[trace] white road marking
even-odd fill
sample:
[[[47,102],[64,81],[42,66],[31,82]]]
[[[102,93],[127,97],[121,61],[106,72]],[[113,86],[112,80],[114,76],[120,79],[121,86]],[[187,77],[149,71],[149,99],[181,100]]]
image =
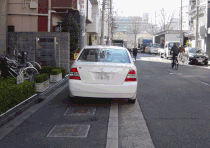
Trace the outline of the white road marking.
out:
[[[206,83],[201,81],[201,83],[205,85],[210,86],[210,84]]]
[[[110,109],[109,119],[108,128],[107,137],[106,148],[118,148],[118,106],[117,102],[116,104],[112,102]]]
[[[138,100],[137,99],[135,104],[126,104],[120,105],[119,124],[119,147],[130,148],[154,148],[154,144],[153,143],[143,115],[140,107],[139,104]]]

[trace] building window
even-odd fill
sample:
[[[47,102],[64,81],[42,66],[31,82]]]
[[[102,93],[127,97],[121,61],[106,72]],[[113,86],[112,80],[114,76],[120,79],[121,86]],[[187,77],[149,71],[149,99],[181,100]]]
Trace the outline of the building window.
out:
[[[8,26],[8,32],[14,32],[15,30],[14,31],[14,26]]]

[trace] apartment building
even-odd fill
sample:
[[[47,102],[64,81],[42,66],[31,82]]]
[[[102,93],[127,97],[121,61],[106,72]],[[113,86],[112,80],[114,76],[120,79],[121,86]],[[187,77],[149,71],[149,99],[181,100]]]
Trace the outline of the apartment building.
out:
[[[91,17],[92,21],[91,23],[87,23],[86,26],[86,44],[88,44],[89,40],[89,35],[91,35],[92,41],[92,45],[98,45],[100,44],[101,28],[101,21],[100,17],[101,19],[100,4],[100,0],[90,0],[90,1],[89,5],[88,10],[92,12],[90,13],[89,14],[89,18],[91,14],[92,15]],[[90,5],[91,2],[91,7]]]
[[[205,35],[206,29],[206,20],[207,16],[206,7],[206,0],[198,0],[198,47],[206,51]],[[196,14],[197,16],[196,9],[196,0],[189,0],[189,28],[190,32],[189,34],[185,34],[189,37],[189,46],[191,47],[195,47],[196,45],[195,34],[196,36]]]

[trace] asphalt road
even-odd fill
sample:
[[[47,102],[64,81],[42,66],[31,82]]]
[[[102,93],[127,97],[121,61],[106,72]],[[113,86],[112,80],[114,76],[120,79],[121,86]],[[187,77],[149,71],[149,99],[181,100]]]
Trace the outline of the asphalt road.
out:
[[[127,104],[125,100],[114,100],[118,105],[118,148],[125,148],[178,148],[182,147],[187,148],[208,148],[210,144],[210,136],[209,132],[210,128],[209,120],[210,110],[210,102],[209,98],[210,92],[210,67],[201,65],[180,65],[178,70],[171,69],[171,60],[160,59],[158,55],[138,54],[137,59],[135,63],[138,70],[138,85],[137,102],[134,104]],[[113,100],[101,99],[93,99],[81,98],[76,102],[70,103],[69,91],[66,83],[59,93],[46,99],[23,114],[0,129],[0,147],[7,148],[47,147],[54,148],[62,147],[79,148],[105,148],[106,146],[110,112],[111,105]],[[3,131],[7,131],[9,134],[2,136]],[[64,129],[63,125],[67,125]]]
[[[178,70],[171,69],[171,60],[161,59],[155,55],[139,54],[136,62],[135,63],[138,69],[138,77],[139,81],[138,86],[138,100],[144,117],[152,139],[153,143],[156,148],[205,148],[210,147],[210,123],[209,125],[210,117],[210,70],[208,66],[198,65],[200,66],[192,65],[180,65]]]

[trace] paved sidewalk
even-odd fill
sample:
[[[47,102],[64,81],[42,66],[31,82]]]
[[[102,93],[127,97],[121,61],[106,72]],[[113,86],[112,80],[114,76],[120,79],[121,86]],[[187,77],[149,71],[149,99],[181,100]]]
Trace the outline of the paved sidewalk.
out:
[[[58,82],[50,82],[49,85],[48,89],[41,93],[36,93],[30,97],[13,107],[4,113],[0,114],[0,127],[1,127],[17,117],[18,116],[31,107],[35,105],[45,98],[50,95],[65,84],[68,80],[69,74],[68,74]]]

